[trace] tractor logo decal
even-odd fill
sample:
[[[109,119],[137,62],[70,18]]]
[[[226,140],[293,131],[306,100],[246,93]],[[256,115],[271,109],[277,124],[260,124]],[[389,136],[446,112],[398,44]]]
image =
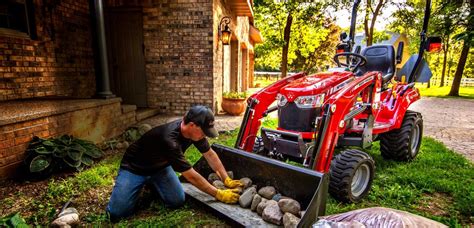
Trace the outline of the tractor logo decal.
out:
[[[340,90],[341,89],[349,83],[353,81],[354,79],[355,78],[350,78],[346,80],[334,87],[330,90],[329,94],[332,94]]]
[[[371,76],[367,78],[357,84],[352,90],[353,91],[360,87],[366,83],[372,80],[373,80],[374,76]]]

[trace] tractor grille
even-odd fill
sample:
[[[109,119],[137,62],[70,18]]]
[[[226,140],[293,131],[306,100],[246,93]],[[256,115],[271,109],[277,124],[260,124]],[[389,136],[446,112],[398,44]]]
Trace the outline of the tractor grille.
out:
[[[279,120],[278,124],[280,128],[287,130],[302,132],[311,132],[315,130],[314,128],[315,122],[314,124],[315,119],[320,113],[320,108],[308,109],[302,109],[298,108],[294,102],[288,102],[285,106],[278,109],[278,116]]]

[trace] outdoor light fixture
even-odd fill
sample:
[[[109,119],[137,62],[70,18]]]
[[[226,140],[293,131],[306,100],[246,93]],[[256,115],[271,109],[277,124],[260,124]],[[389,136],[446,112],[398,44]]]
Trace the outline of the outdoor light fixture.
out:
[[[231,18],[227,16],[226,16],[222,18],[219,25],[219,34],[222,41],[223,45],[227,45],[230,43],[231,31],[229,27],[230,21],[231,23]]]

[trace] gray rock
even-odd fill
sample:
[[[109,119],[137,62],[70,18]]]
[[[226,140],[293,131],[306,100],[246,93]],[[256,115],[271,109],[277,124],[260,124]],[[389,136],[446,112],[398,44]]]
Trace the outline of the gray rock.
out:
[[[226,189],[226,188],[223,182],[219,180],[217,180],[212,183],[214,187],[215,186],[217,189]]]
[[[294,215],[298,215],[301,208],[300,204],[296,200],[290,199],[281,199],[278,203],[279,206],[282,212],[284,213],[288,212],[293,214]]]
[[[239,198],[239,203],[242,208],[247,208],[251,205],[253,198],[256,193],[256,189],[254,188],[248,188],[248,189],[244,191],[244,192]]]
[[[209,173],[208,180],[211,184],[212,183],[217,180],[220,180],[220,177],[215,173],[211,173],[210,175]]]
[[[284,213],[283,218],[283,222],[284,228],[296,228],[298,224],[300,221],[300,219],[294,215],[290,213]]]
[[[257,214],[261,215],[263,211],[267,205],[268,200],[264,198],[262,198],[260,203],[257,206],[257,210],[256,208]]]
[[[256,194],[255,194],[252,201],[251,206],[252,207],[250,207],[252,211],[256,211],[258,204],[262,201],[262,197],[260,195]]]
[[[272,186],[268,186],[261,188],[258,192],[258,194],[265,198],[270,200],[276,193],[276,191],[274,187]]]
[[[252,180],[250,178],[244,177],[245,178],[241,178],[240,180],[243,184],[243,186],[244,184],[243,189],[245,189],[249,188],[252,184]]]
[[[277,202],[273,200],[269,200],[267,203],[267,205],[263,211],[262,215],[262,219],[266,221],[277,225],[281,225],[283,214],[280,209]]]

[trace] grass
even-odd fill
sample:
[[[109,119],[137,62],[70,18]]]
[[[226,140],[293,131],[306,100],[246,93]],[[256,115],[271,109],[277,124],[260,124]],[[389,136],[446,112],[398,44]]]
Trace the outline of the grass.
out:
[[[474,224],[473,210],[474,194],[474,165],[463,157],[448,149],[441,143],[425,136],[422,143],[420,153],[414,161],[407,163],[384,160],[380,155],[378,143],[374,143],[373,147],[367,151],[376,160],[376,174],[370,194],[360,204],[342,204],[329,197],[326,214],[340,213],[360,208],[379,206],[388,207],[403,210],[433,219],[453,227]],[[57,214],[62,205],[70,199],[74,199],[73,206],[77,208],[81,214],[82,224],[89,226],[110,226],[104,213],[105,206],[108,202],[121,157],[121,152],[108,157],[89,169],[69,176],[55,177],[43,183],[26,183],[13,193],[0,200],[1,217],[14,212],[19,212],[29,224],[45,226],[49,224]],[[208,212],[189,202],[183,208],[177,209],[166,209],[160,201],[152,200],[150,192],[144,191],[141,198],[139,211],[133,216],[115,225],[122,227],[149,226],[221,226],[225,224]],[[222,134],[218,139],[210,141],[230,146],[234,144],[238,131],[236,130]],[[200,153],[192,146],[186,153],[186,157],[194,164],[200,157]],[[273,119],[269,119],[263,123],[268,127],[275,126],[277,122]]]
[[[426,88],[426,85],[419,85],[415,86],[420,90],[421,95],[426,97],[430,97],[451,98],[461,98],[474,99],[474,87],[460,87],[459,95],[461,95],[458,97],[448,96],[449,92],[450,92],[451,86],[447,86],[441,87],[437,86],[433,86],[429,88]]]
[[[254,81],[254,86],[259,88],[263,88],[277,81],[277,78],[273,77],[269,77],[268,79],[264,77],[260,77]]]

